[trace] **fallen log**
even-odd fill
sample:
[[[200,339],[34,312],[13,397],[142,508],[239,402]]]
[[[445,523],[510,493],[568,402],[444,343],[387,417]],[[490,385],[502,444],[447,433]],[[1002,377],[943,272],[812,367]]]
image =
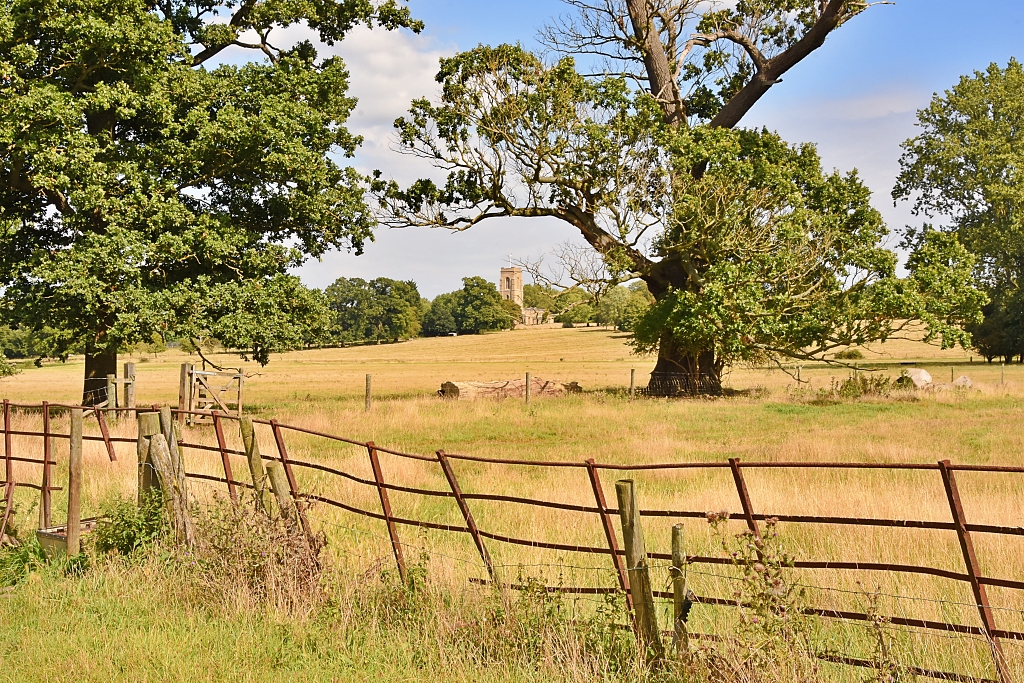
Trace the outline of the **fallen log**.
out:
[[[472,400],[484,398],[525,398],[526,379],[488,382],[444,382],[437,393],[441,398]],[[545,380],[534,377],[531,380],[531,397],[553,396],[580,392],[581,388],[577,382],[563,382],[556,380]]]

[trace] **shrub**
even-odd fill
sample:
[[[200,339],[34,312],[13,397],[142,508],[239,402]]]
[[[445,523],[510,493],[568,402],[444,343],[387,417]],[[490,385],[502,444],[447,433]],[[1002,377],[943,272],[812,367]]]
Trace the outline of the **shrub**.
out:
[[[103,507],[103,514],[94,533],[95,549],[101,553],[115,553],[127,556],[163,536],[169,530],[161,492],[155,489],[143,494],[139,504],[123,498],[115,499]]]
[[[834,358],[838,360],[859,360],[864,358],[863,354],[859,349],[850,348],[834,354]]]

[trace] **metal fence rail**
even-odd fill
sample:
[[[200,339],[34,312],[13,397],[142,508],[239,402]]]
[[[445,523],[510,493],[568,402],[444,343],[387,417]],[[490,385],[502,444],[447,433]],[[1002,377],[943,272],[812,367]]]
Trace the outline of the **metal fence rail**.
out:
[[[295,498],[323,504],[384,523],[400,574],[406,575],[399,527],[415,527],[470,535],[490,579],[473,579],[478,583],[495,582],[494,564],[484,541],[575,553],[610,556],[609,570],[615,573],[618,585],[605,587],[565,586],[547,587],[552,591],[589,595],[624,591],[631,606],[623,550],[618,547],[613,520],[620,510],[607,504],[600,478],[600,472],[650,472],[680,470],[728,470],[732,476],[741,510],[728,516],[745,522],[751,533],[760,537],[760,523],[770,519],[787,524],[932,530],[955,533],[964,560],[963,572],[929,566],[879,562],[854,562],[830,559],[794,561],[794,567],[855,572],[870,571],[929,576],[969,584],[982,626],[897,616],[883,617],[891,624],[924,630],[983,637],[990,646],[997,679],[1008,683],[1010,676],[1001,640],[1024,641],[1024,632],[998,627],[985,588],[989,586],[1024,592],[1024,581],[1015,578],[984,576],[979,569],[972,534],[1024,537],[1024,527],[967,522],[956,483],[956,472],[1024,475],[1024,466],[954,464],[946,460],[935,463],[803,462],[741,461],[735,458],[720,462],[685,462],[627,465],[614,463],[523,460],[437,452],[431,455],[409,453],[366,442],[269,420],[253,419],[253,423],[267,426],[273,435],[275,453],[261,454],[264,460],[281,462]],[[745,472],[753,469],[932,471],[940,474],[952,521],[784,514],[755,511],[746,487]],[[3,401],[5,496],[9,503],[16,485],[41,490],[48,524],[50,492],[61,489],[52,485],[52,440],[70,438],[51,429],[51,413],[81,407],[54,403],[20,404]],[[594,505],[581,505],[521,496],[462,490],[452,462],[470,462],[505,467],[524,467],[586,470],[594,496]],[[469,505],[475,501],[490,501],[598,516],[607,545],[597,546],[561,543],[497,533],[479,525]],[[365,448],[374,475],[371,480],[332,466],[289,457],[286,437],[291,433]],[[225,476],[188,472],[190,478],[223,485],[233,499],[237,499],[236,489],[254,486],[232,474],[231,458],[245,458],[245,452],[227,447],[223,422],[240,420],[236,416],[205,411],[201,414],[213,420],[215,443],[180,441],[180,447],[218,455]],[[301,491],[294,471],[316,472],[374,489],[381,504],[379,512],[311,491]],[[379,454],[436,464],[448,485],[448,490],[427,489],[385,481],[379,462]],[[455,500],[464,524],[449,524],[394,515],[388,492]],[[110,436],[105,413],[115,409],[83,408],[96,417],[101,435],[84,438],[104,442],[110,461],[116,460],[116,445],[135,443],[135,439]],[[43,438],[42,458],[31,458],[13,453],[12,436]],[[874,618],[862,612],[810,607],[805,612],[818,617],[857,622]],[[707,511],[671,509],[641,509],[641,516],[680,519],[706,517]],[[41,483],[14,481],[14,462],[37,464],[43,469]],[[13,428],[12,411],[42,414],[41,431]],[[915,669],[918,675],[948,680],[974,681],[985,680],[958,673]],[[732,565],[730,558],[693,555],[685,557],[688,564]],[[737,601],[713,596],[697,596],[697,602],[737,608]],[[863,660],[832,654],[830,661],[863,666]],[[649,558],[670,561],[670,554],[651,552]],[[180,419],[197,411],[171,411]],[[155,408],[137,407],[134,412],[147,412]],[[671,597],[671,593],[656,592],[657,597]]]

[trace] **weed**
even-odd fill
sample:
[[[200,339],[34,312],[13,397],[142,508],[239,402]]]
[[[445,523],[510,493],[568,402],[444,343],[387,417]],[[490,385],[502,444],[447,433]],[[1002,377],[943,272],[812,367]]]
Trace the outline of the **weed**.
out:
[[[124,498],[112,499],[103,508],[103,516],[99,521],[93,535],[95,549],[100,553],[116,553],[123,556],[130,556],[141,548],[164,536],[168,530],[168,526],[162,494],[159,490],[151,490],[143,493],[138,505]]]

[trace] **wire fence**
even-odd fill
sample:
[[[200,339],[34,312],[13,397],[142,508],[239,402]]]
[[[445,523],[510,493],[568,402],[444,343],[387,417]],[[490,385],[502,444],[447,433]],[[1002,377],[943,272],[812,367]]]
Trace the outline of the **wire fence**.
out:
[[[990,576],[981,572],[974,537],[1023,537],[1024,526],[975,523],[967,520],[956,480],[960,472],[1022,477],[1022,466],[956,464],[946,460],[930,463],[763,461],[680,462],[633,464],[494,458],[438,451],[429,455],[407,452],[274,420],[252,419],[272,437],[272,453],[260,453],[261,460],[281,462],[295,499],[311,505],[382,523],[381,533],[340,524],[321,513],[314,522],[385,541],[399,574],[407,576],[406,551],[420,550],[488,575],[471,577],[473,583],[518,587],[505,579],[503,569],[538,567],[597,573],[596,585],[546,585],[544,590],[575,596],[629,595],[628,573],[615,522],[620,510],[606,500],[602,475],[659,474],[718,471],[731,476],[739,511],[717,514],[741,521],[756,536],[766,521],[799,527],[899,529],[948,533],[956,539],[963,570],[920,564],[830,559],[798,559],[791,563],[795,569],[825,570],[864,575],[871,572],[904,577],[928,577],[969,587],[972,600],[951,600],[937,596],[875,592],[896,602],[926,603],[951,612],[965,607],[977,614],[976,623],[897,614],[881,615],[829,605],[807,606],[807,615],[850,623],[881,620],[892,627],[937,636],[975,639],[989,647],[995,678],[910,666],[916,675],[966,682],[997,680],[1007,683],[1013,677],[1004,644],[1024,643],[1024,631],[1000,626],[1013,621],[1024,624],[1024,610],[991,604],[987,589],[1008,590],[1018,598],[1024,595],[1021,567],[1006,567],[1009,576]],[[937,473],[949,509],[950,521],[848,516],[781,514],[755,510],[747,486],[747,472],[767,471],[859,471]],[[53,484],[53,442],[70,436],[54,430],[50,417],[79,406],[52,403],[18,404],[3,401],[6,512],[2,522],[6,527],[16,486],[41,491],[41,521],[50,524],[50,495],[61,488]],[[213,429],[191,429],[178,445],[190,455],[188,478],[222,488],[236,500],[240,489],[253,489],[253,483],[235,474],[246,454],[225,426],[241,418],[217,412],[207,413]],[[479,482],[474,491],[464,491],[455,465],[462,467],[498,467],[498,479],[519,467],[586,474],[593,503],[581,504],[487,491]],[[578,513],[597,519],[604,544],[572,542],[571,538],[548,540],[530,537],[529,530],[503,534],[481,525],[473,507],[483,502],[519,505],[535,510]],[[382,455],[439,471],[446,488],[434,489],[386,480],[380,463]],[[477,554],[471,559],[411,543],[398,530],[409,527],[471,538]],[[685,556],[687,571],[712,583],[739,579],[714,567],[736,567],[735,557],[693,554]],[[490,549],[501,546],[555,551],[578,559],[553,562],[496,562]],[[83,438],[102,442],[110,462],[135,438],[112,435],[107,423],[111,409],[81,408],[94,416],[99,432]],[[364,450],[372,476],[361,475],[337,463],[348,460],[330,457],[332,444]],[[641,508],[641,517],[675,520],[707,518],[707,510]],[[13,452],[14,436],[42,438],[41,459]],[[742,607],[736,596],[695,595],[694,603],[727,609]],[[395,493],[414,497],[422,514],[395,514],[390,497]],[[353,493],[346,498],[324,481],[370,490],[380,504],[370,510],[365,497]],[[43,470],[39,482],[15,480],[14,463],[38,465]],[[812,594],[862,596],[869,592],[806,583]],[[15,429],[12,413],[41,416],[41,429]],[[872,661],[828,651],[823,658],[838,664],[870,666]],[[667,570],[670,553],[648,552],[653,568]],[[299,459],[289,454],[289,444],[297,442],[310,457]],[[581,561],[584,557],[606,556],[603,568]],[[453,504],[456,511],[439,512],[438,504]],[[671,592],[655,591],[656,598],[671,599]],[[179,420],[195,412],[174,410]],[[721,637],[709,632],[694,637]],[[298,473],[308,484],[300,487]],[[156,407],[134,409],[146,413]]]

